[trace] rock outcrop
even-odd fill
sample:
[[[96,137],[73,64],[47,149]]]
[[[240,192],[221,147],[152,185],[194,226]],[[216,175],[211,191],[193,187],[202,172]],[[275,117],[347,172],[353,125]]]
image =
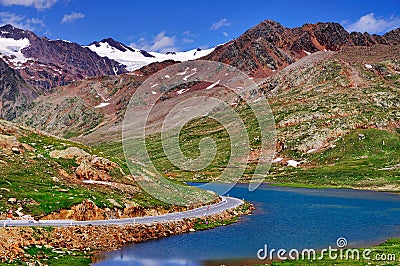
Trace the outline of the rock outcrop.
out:
[[[68,147],[67,149],[63,150],[55,150],[50,152],[50,157],[53,158],[59,159],[60,158],[66,159],[83,158],[90,156],[90,154],[83,150],[79,148],[75,147]]]
[[[20,154],[24,152],[26,151],[24,150],[31,150],[33,149],[29,145],[20,143],[15,136],[11,135],[4,135],[0,134],[0,151],[7,155],[13,154]]]
[[[90,154],[83,150],[76,147],[70,147],[64,150],[55,150],[50,152],[50,157],[55,158],[74,159],[79,166],[75,170],[75,174],[78,179],[85,180],[104,181],[108,181],[112,179],[110,175],[111,170],[119,168],[118,164],[109,160],[105,158]]]

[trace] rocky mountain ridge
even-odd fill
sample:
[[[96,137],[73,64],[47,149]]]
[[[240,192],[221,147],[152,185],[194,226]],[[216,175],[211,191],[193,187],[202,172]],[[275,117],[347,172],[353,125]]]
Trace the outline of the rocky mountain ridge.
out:
[[[339,24],[330,22],[326,23],[306,24],[300,27],[294,28],[286,28],[279,23],[271,20],[266,20],[248,30],[238,38],[218,47],[203,59],[217,61],[233,65],[252,76],[261,78],[269,76],[309,54],[319,51],[338,51],[347,46],[370,46],[375,44],[396,45],[400,43],[400,28],[387,33],[382,36],[373,34],[355,32],[349,33]]]
[[[3,59],[13,68],[19,71],[22,77],[28,82],[39,89],[45,92],[54,87],[65,85],[75,80],[80,80],[84,78],[93,76],[112,75],[120,74],[126,72],[125,67],[119,63],[108,58],[102,57],[76,43],[60,40],[50,40],[45,37],[40,37],[30,31],[19,29],[11,25],[0,26],[0,39],[4,44],[1,51]],[[24,40],[24,45],[18,45]]]
[[[22,111],[26,109],[33,99],[37,97],[40,93],[40,91],[36,90],[32,85],[27,83],[22,77],[18,71],[9,67],[7,63],[0,58],[0,119],[12,120],[16,118]]]

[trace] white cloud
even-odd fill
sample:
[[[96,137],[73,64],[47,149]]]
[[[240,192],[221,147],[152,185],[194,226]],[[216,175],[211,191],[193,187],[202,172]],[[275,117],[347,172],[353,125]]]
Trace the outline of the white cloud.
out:
[[[183,38],[182,41],[184,44],[192,43],[195,41],[193,39],[187,38]]]
[[[18,15],[14,13],[8,12],[0,12],[0,21],[2,25],[9,24],[11,24],[15,26],[16,27],[21,27],[21,24],[25,17],[21,15]]]
[[[388,18],[382,18],[376,17],[374,13],[370,13],[370,14],[365,15],[358,19],[356,22],[349,25],[345,28],[350,32],[355,31],[359,32],[378,33],[383,33],[390,30],[400,27],[400,17],[391,16]]]
[[[195,40],[193,39],[197,37],[195,33],[194,35],[191,31],[187,30],[181,33],[184,37],[183,36],[182,42],[185,44],[193,43]]]
[[[227,32],[222,32],[222,34],[226,37],[230,36],[229,35]]]
[[[33,18],[26,18],[25,16],[16,14],[11,12],[0,12],[0,23],[1,25],[10,24],[18,28],[19,28],[32,31],[37,29],[37,27],[45,27],[45,23],[41,19]]]
[[[161,31],[161,32],[157,34],[151,42],[147,41],[145,38],[141,37],[138,41],[139,42],[130,44],[130,46],[148,51],[156,51],[164,53],[170,51],[178,51],[178,50],[175,46],[176,41],[176,37],[174,36],[167,36],[165,31]]]
[[[191,32],[192,31],[187,30],[183,32],[182,31],[182,35],[189,37],[195,37],[196,35]]]
[[[58,1],[56,0],[0,0],[0,4],[6,6],[14,5],[29,6],[33,6],[37,9],[46,9],[51,7]]]
[[[175,44],[175,38],[173,35],[172,37],[166,36],[165,31],[162,31],[156,36],[153,43],[152,50],[161,50],[166,48],[173,47]]]
[[[69,23],[75,21],[75,20],[84,18],[86,16],[82,13],[76,12],[71,12],[73,13],[66,15],[68,14],[65,14],[61,22],[62,23]]]
[[[32,24],[37,25],[43,27],[45,27],[45,24],[43,20],[35,18],[29,18],[31,19],[27,19],[27,23],[31,25]]]
[[[229,22],[227,18],[223,18],[219,20],[220,21],[215,22],[212,24],[210,29],[212,30],[216,30],[222,27],[231,26],[231,22]]]

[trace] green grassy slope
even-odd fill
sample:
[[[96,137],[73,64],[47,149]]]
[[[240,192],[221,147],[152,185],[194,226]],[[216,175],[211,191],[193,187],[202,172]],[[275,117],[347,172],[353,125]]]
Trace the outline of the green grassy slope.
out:
[[[21,207],[24,214],[34,215],[39,217],[61,209],[66,209],[87,199],[92,200],[98,207],[121,208],[127,203],[137,204],[146,207],[156,207],[164,204],[139,189],[134,182],[124,176],[120,170],[116,169],[110,172],[113,181],[131,186],[136,189],[130,192],[113,188],[106,186],[85,184],[68,176],[73,177],[74,171],[78,165],[74,159],[59,159],[51,158],[49,153],[54,150],[63,150],[69,147],[77,147],[89,153],[104,157],[105,155],[91,148],[78,143],[35,132],[11,123],[0,120],[0,135],[7,136],[15,136],[19,143],[31,147],[20,154],[12,153],[0,147],[0,213],[5,212],[10,208],[15,209]],[[9,202],[10,198],[15,198],[17,203]]]
[[[335,147],[318,153],[308,154],[303,155],[301,159],[304,163],[304,167],[300,168],[290,168],[274,165],[272,168],[272,174],[268,175],[266,180],[275,183],[279,183],[288,185],[295,184],[309,186],[322,186],[372,188],[379,188],[390,191],[396,191],[399,185],[400,173],[399,165],[400,163],[400,134],[374,129],[360,129],[354,130],[335,142]]]
[[[371,58],[372,68],[366,67],[363,62],[351,60],[361,51],[355,50],[346,50],[328,59],[301,62],[295,67],[271,77],[260,86],[269,101],[276,121],[277,141],[282,144],[277,150],[276,157],[284,158],[283,162],[291,159],[301,162],[300,167],[294,168],[282,163],[273,164],[269,174],[264,175],[266,181],[280,184],[302,186],[323,186],[368,188],[398,191],[400,186],[399,150],[400,88],[400,65],[396,48],[392,55],[389,51],[376,53],[383,55]],[[201,118],[188,123],[180,133],[180,141],[181,149],[188,158],[195,158],[200,155],[198,146],[201,139],[205,137],[212,137],[218,146],[217,156],[209,166],[200,171],[192,172],[180,170],[171,163],[164,153],[159,135],[149,136],[147,140],[148,151],[158,170],[167,177],[175,180],[194,181],[211,181],[220,175],[230,158],[230,142],[228,134],[220,124],[210,119]],[[249,133],[253,156],[257,155],[259,130],[254,117],[245,106],[240,106],[235,109],[245,122]],[[121,144],[116,143],[111,146],[106,144],[97,146],[123,159]],[[243,177],[244,182],[250,178],[257,160],[251,159]]]

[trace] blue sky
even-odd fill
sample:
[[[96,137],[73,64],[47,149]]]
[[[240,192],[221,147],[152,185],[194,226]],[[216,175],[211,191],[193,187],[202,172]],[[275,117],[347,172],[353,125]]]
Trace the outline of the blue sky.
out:
[[[346,29],[374,33],[382,33],[400,26],[400,0],[357,0],[315,1],[308,0],[296,1],[281,0],[277,1],[231,1],[222,0],[190,1],[138,1],[132,0],[128,1],[78,0],[0,0],[0,25],[10,23],[18,27],[32,30],[39,35],[54,39],[63,39],[85,44],[108,37],[111,37],[126,44],[151,51],[159,51],[163,52],[173,50],[182,51],[199,47],[205,48],[226,42],[238,36],[248,29],[265,19],[273,19],[288,27],[300,26],[306,23],[324,22],[331,21],[341,23]]]

